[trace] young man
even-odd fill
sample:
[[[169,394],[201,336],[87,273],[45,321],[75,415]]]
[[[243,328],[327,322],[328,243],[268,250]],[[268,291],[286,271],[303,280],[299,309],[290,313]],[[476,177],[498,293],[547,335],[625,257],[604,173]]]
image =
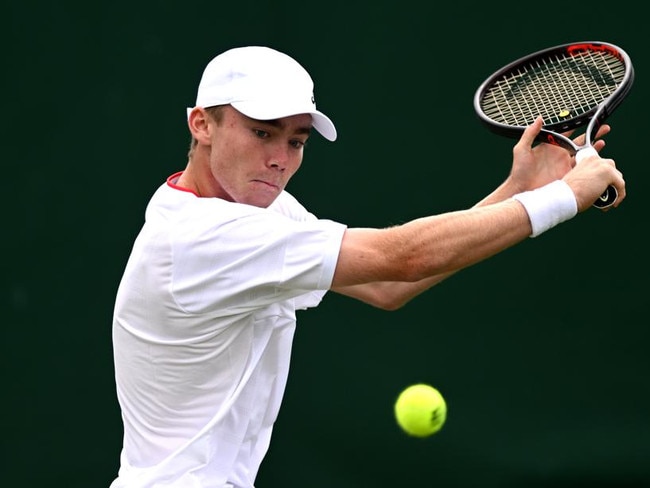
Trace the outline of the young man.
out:
[[[452,274],[546,230],[588,208],[610,183],[618,189],[620,203],[625,197],[625,184],[613,161],[594,156],[577,165],[564,149],[544,144],[531,147],[543,121],[532,123],[515,146],[511,174],[495,191],[471,209],[425,217],[385,229],[349,228],[339,222],[317,219],[284,189],[303,161],[303,146],[314,129],[331,142],[337,138],[333,122],[315,107],[311,76],[291,57],[263,46],[231,49],[210,61],[202,76],[195,107],[187,111],[192,141],[187,166],[159,187],[147,207],[145,224],[136,240],[115,300],[113,335],[117,393],[123,416],[124,436],[120,472],[112,487],[252,488],[269,443],[287,379],[297,309],[316,307],[329,289],[387,310],[395,309]],[[611,130],[605,124],[600,131],[599,138]],[[605,143],[598,139],[596,149],[601,150]]]

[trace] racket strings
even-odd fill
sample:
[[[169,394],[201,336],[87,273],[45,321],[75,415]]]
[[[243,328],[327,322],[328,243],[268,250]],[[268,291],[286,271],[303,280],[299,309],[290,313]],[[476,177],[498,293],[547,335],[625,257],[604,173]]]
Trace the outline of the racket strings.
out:
[[[521,126],[529,125],[538,116],[542,116],[546,125],[562,124],[590,112],[615,91],[625,77],[626,66],[620,59],[606,52],[586,50],[575,54],[562,53],[536,60],[504,74],[486,90],[481,101],[481,107],[486,116],[502,124]]]

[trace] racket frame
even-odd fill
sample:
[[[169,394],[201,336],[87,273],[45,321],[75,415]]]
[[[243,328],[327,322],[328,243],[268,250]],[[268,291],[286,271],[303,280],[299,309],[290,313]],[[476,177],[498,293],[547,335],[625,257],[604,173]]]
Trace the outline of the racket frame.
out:
[[[530,66],[531,62],[537,59],[550,57],[553,53],[565,53],[571,50],[589,49],[607,51],[615,56],[622,62],[625,69],[623,78],[611,94],[596,106],[585,112],[574,117],[556,123],[544,124],[535,140],[539,142],[553,144],[564,148],[573,156],[582,150],[591,148],[598,130],[604,121],[609,117],[625,98],[633,85],[634,77],[634,69],[629,55],[622,49],[614,44],[598,41],[583,41],[563,44],[537,51],[515,60],[509,63],[488,77],[477,89],[474,96],[474,110],[481,123],[492,132],[502,136],[513,138],[519,138],[526,129],[526,125],[509,125],[494,120],[486,115],[482,107],[482,102],[486,94],[496,82],[506,75],[516,72],[521,66]],[[613,187],[609,187],[607,191],[594,205],[600,208],[605,208],[612,205],[617,197]],[[582,128],[586,124],[585,143],[581,145],[576,144],[573,140],[562,133]]]

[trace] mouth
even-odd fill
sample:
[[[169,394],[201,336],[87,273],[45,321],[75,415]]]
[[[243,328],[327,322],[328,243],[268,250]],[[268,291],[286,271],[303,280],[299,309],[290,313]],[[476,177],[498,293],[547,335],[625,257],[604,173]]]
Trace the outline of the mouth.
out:
[[[255,179],[256,180],[251,180],[255,183],[261,184],[262,185],[266,187],[273,188],[271,189],[279,190],[279,185],[273,183],[268,181]]]

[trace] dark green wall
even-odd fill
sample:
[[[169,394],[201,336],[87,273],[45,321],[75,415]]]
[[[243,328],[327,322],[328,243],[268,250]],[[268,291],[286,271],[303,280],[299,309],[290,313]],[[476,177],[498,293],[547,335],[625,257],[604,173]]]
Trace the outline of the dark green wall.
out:
[[[474,118],[471,99],[479,83],[498,66],[533,50],[575,40],[606,40],[625,47],[635,63],[637,80],[632,93],[613,118],[606,151],[625,173],[629,195],[622,208],[603,214],[593,209],[575,220],[462,273],[396,312],[388,313],[332,295],[318,309],[301,313],[288,389],[269,454],[260,473],[258,488],[447,487],[650,487],[650,361],[648,354],[647,276],[650,269],[646,239],[648,180],[645,122],[649,57],[641,52],[647,41],[647,21],[639,12],[611,12],[612,4],[571,5],[566,13],[519,1],[499,13],[487,5],[475,9],[459,1],[436,7],[426,2],[170,2],[4,2],[4,116],[0,120],[4,145],[2,300],[4,395],[3,478],[21,480],[12,486],[107,487],[117,472],[122,429],[114,391],[110,330],[114,293],[149,196],[166,176],[184,167],[188,140],[184,107],[192,105],[203,66],[218,52],[242,44],[266,44],[292,54],[314,75],[318,106],[335,120],[341,138],[333,144],[313,136],[302,169],[289,187],[314,213],[356,226],[387,226],[427,214],[469,207],[502,181],[509,168],[512,142],[486,132]],[[425,441],[405,437],[392,419],[392,404],[403,387],[421,380],[438,386],[449,403],[449,420],[441,432]],[[445,82],[443,66],[456,72]]]

